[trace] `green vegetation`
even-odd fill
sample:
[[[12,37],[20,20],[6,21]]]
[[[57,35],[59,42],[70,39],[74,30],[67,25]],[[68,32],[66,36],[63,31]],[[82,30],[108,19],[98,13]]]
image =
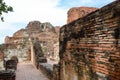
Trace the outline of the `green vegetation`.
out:
[[[13,10],[13,8],[12,7],[7,5],[3,0],[0,0],[0,17],[1,21],[4,21],[4,17],[1,15],[4,13],[12,12]]]

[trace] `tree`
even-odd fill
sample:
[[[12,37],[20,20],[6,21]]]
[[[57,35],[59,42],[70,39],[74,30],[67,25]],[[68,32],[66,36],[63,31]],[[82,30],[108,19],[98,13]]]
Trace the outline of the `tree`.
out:
[[[4,17],[1,15],[4,13],[12,12],[13,10],[13,8],[12,7],[7,5],[3,0],[0,0],[0,17],[1,21],[4,21]]]

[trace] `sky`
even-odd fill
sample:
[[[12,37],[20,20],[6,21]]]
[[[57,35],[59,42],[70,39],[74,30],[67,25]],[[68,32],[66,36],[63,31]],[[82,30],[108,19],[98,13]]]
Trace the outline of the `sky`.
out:
[[[54,26],[61,26],[65,24],[66,24],[67,20],[67,12],[70,8],[75,7],[86,6],[91,7],[95,7],[100,8],[107,4],[110,4],[108,3],[115,1],[113,0],[3,0],[7,3],[5,4],[12,6],[14,10],[14,12],[10,12],[7,14],[3,14],[4,20],[5,20],[4,22],[0,21],[0,44],[4,43],[4,40],[6,36],[12,36],[14,32],[15,33],[18,30],[26,27],[29,22],[32,21],[36,20],[42,22],[42,23],[45,22],[49,22]]]

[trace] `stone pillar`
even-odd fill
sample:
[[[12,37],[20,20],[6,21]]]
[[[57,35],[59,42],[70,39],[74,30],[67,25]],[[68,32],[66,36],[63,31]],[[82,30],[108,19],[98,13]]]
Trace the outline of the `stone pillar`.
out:
[[[35,64],[35,57],[34,48],[32,47],[34,47],[32,42],[30,43],[31,49],[31,60],[32,64]]]

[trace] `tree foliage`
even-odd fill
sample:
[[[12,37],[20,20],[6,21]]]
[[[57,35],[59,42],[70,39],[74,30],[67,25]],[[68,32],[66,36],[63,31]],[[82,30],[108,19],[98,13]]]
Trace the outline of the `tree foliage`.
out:
[[[0,15],[1,21],[4,21],[4,19],[2,15],[4,13],[12,12],[13,10],[13,8],[12,7],[7,5],[3,0],[0,0]]]

